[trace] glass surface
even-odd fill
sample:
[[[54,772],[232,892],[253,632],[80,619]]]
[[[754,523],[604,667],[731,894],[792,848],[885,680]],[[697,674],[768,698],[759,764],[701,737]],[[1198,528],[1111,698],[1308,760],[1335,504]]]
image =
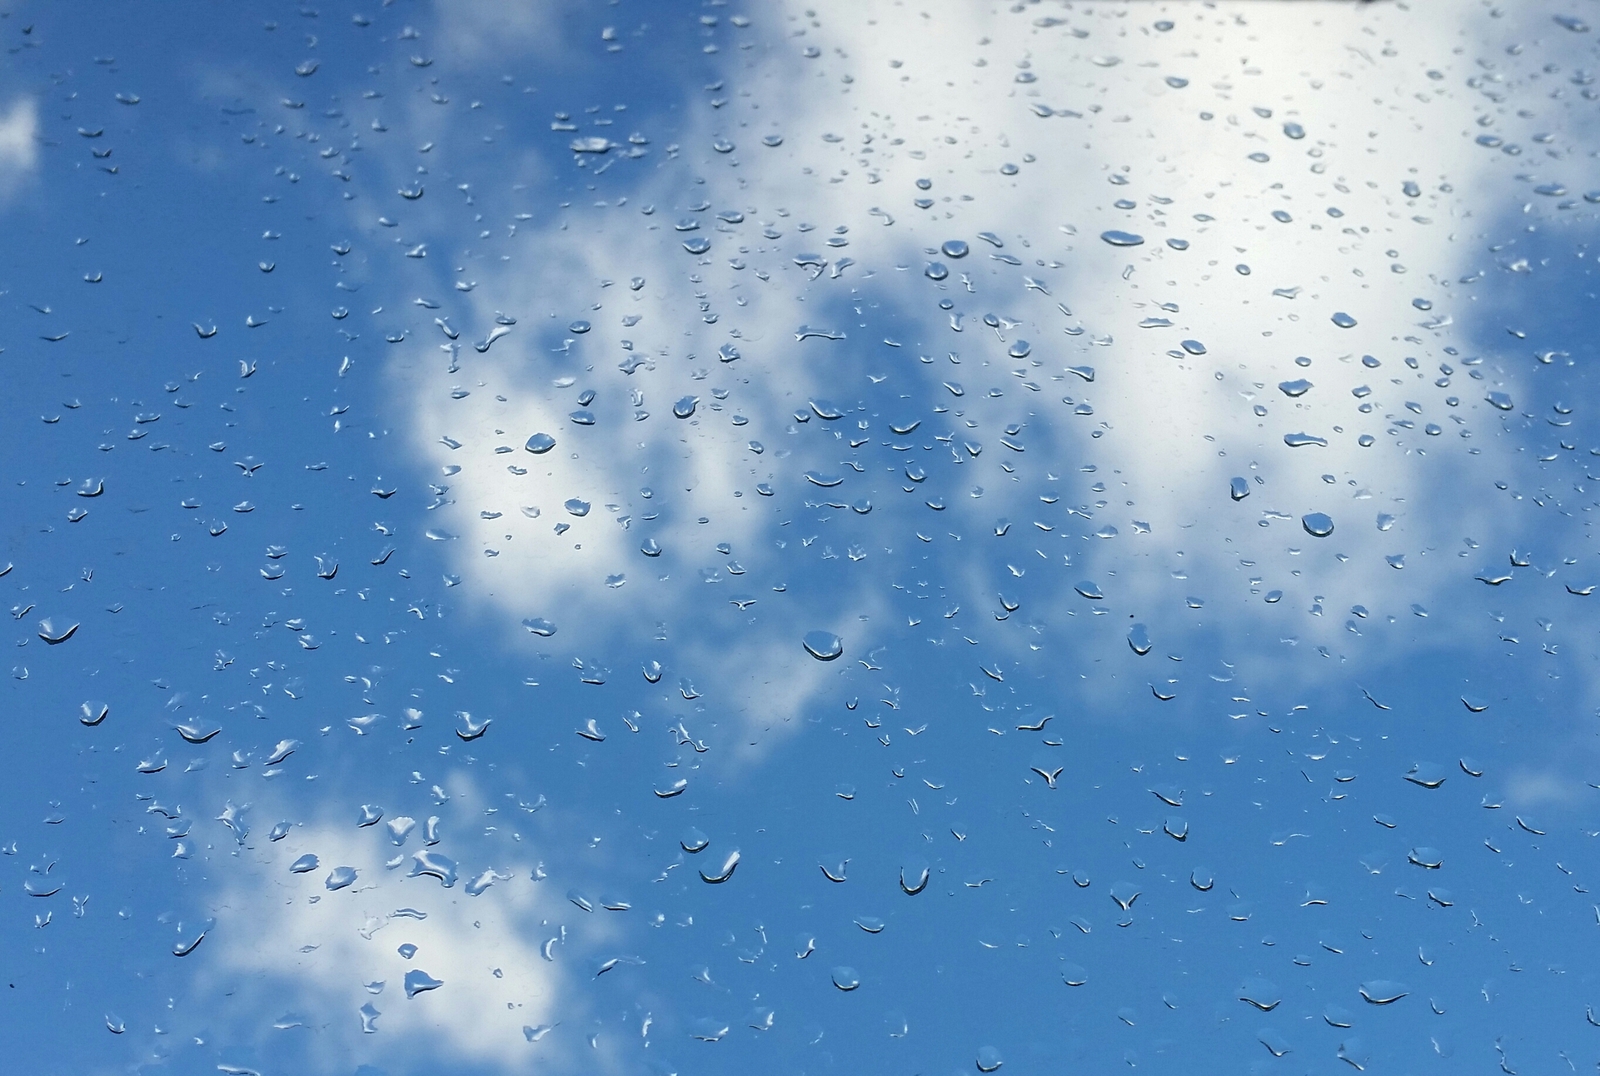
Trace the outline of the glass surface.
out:
[[[1585,1072],[1600,1062],[1600,930],[1595,378],[1596,60],[1591,4],[671,2],[51,3],[0,10],[0,480],[0,581],[10,613],[0,800],[0,1031],[10,1072],[282,1074],[1192,1072]]]

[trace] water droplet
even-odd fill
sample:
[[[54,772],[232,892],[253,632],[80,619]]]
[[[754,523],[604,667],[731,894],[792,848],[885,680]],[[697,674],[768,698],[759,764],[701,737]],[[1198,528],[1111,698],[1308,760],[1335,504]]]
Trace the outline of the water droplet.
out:
[[[899,883],[903,892],[908,895],[916,895],[922,892],[928,884],[931,874],[931,867],[925,860],[915,859],[902,865],[899,876]]]
[[[1271,1011],[1281,1003],[1281,994],[1273,983],[1264,979],[1252,978],[1242,983],[1237,992],[1239,999],[1264,1012]]]
[[[1428,762],[1417,762],[1405,775],[1405,779],[1412,783],[1428,789],[1435,789],[1439,787],[1445,782],[1448,772],[1444,767]]]
[[[1130,247],[1144,244],[1144,237],[1135,233],[1118,230],[1109,230],[1101,233],[1101,239],[1112,246],[1121,247]]]
[[[1442,868],[1443,857],[1437,848],[1423,846],[1411,848],[1407,855],[1408,863],[1428,869],[1438,869]]]
[[[847,966],[837,966],[832,969],[831,978],[833,983],[839,990],[847,992],[857,989],[860,985],[860,977],[854,968]]]
[[[955,260],[965,257],[969,252],[969,246],[965,241],[953,239],[944,241],[940,249],[945,256]]]
[[[1344,312],[1340,311],[1333,314],[1331,320],[1337,327],[1344,328],[1349,328],[1354,327],[1357,323],[1356,319]]]
[[[1323,538],[1329,536],[1334,530],[1333,520],[1327,514],[1319,512],[1306,513],[1302,518],[1302,525],[1306,532],[1314,537]]]
[[[1409,991],[1404,984],[1388,980],[1370,980],[1360,984],[1359,989],[1360,996],[1369,1003],[1377,1005],[1392,1004],[1407,995]]]
[[[728,852],[719,866],[713,867],[709,870],[702,868],[699,873],[703,881],[713,884],[720,884],[729,880],[734,873],[740,861],[740,853],[736,848]]]
[[[408,998],[414,998],[419,994],[436,989],[444,985],[443,980],[434,978],[421,969],[412,969],[406,973],[403,981],[405,992]]]
[[[1127,637],[1130,646],[1135,653],[1142,656],[1149,653],[1152,648],[1152,643],[1150,639],[1146,625],[1136,622],[1130,629]]]
[[[819,629],[806,634],[802,641],[804,649],[815,658],[822,661],[831,661],[841,656],[844,649],[842,639],[837,635]]]
[[[407,875],[408,878],[427,876],[436,877],[446,889],[453,887],[458,877],[456,862],[443,854],[429,850],[414,852],[412,865]]]
[[[333,869],[325,879],[325,887],[332,892],[349,886],[354,883],[357,877],[357,872],[355,868],[348,866],[341,866]]]

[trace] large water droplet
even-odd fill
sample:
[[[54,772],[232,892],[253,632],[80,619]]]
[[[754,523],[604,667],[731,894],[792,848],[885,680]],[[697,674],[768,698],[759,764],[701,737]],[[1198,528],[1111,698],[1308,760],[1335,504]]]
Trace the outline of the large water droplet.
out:
[[[406,994],[408,998],[414,998],[419,994],[436,989],[445,984],[442,980],[434,978],[421,969],[412,969],[406,973],[403,981]]]
[[[822,661],[831,661],[841,656],[844,649],[842,639],[837,635],[826,631],[816,630],[806,634],[802,641],[804,649],[814,657]]]
[[[1334,530],[1333,520],[1327,514],[1319,512],[1306,513],[1302,518],[1302,524],[1306,532],[1314,537],[1323,538],[1329,536]]]
[[[1359,991],[1362,998],[1371,1004],[1380,1005],[1391,1004],[1407,995],[1409,991],[1405,985],[1398,982],[1387,980],[1370,980],[1360,984]]]
[[[1128,635],[1128,641],[1130,646],[1136,654],[1143,655],[1148,654],[1152,647],[1152,643],[1150,639],[1146,625],[1136,622],[1130,629]]]
[[[325,887],[332,892],[352,885],[358,876],[355,868],[348,866],[341,866],[333,869],[325,880]]]
[[[714,884],[720,884],[729,880],[735,871],[740,861],[740,852],[736,849],[729,851],[719,866],[708,869],[701,869],[699,873],[704,882]]]

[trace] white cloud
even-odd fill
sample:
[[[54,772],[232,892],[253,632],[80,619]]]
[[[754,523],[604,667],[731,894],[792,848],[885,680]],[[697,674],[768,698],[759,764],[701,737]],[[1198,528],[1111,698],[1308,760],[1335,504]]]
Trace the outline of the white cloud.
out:
[[[554,947],[555,962],[543,958],[539,949],[548,936],[561,936],[546,895],[530,878],[531,867],[519,864],[477,898],[465,893],[469,872],[448,890],[432,878],[404,879],[421,834],[414,834],[403,851],[382,838],[383,826],[357,831],[317,824],[297,828],[282,844],[266,844],[254,861],[239,859],[214,907],[217,925],[201,951],[202,980],[226,981],[250,995],[263,1026],[282,1013],[267,1010],[277,1005],[308,1016],[318,1032],[313,1041],[330,1067],[353,1055],[402,1072],[419,1057],[458,1058],[514,1069],[537,1055],[548,1061],[572,1045],[567,1036],[552,1036],[530,1046],[521,1029],[575,1018],[585,1005],[567,992],[566,948]],[[422,970],[445,985],[407,999],[403,978],[411,967]],[[338,865],[358,868],[357,881],[346,889],[328,892],[323,881]],[[315,852],[319,868],[299,876],[288,873],[287,864],[302,852]],[[380,1012],[373,1035],[363,1034],[360,1008],[369,1002]],[[405,866],[386,871],[383,858],[404,852]],[[408,961],[396,949],[407,942],[418,949]],[[416,918],[401,909],[420,910],[426,918]],[[381,982],[376,995],[366,987]]]
[[[1043,363],[1032,434],[1050,430],[1064,470],[1088,460],[1135,505],[1107,507],[1121,544],[1196,575],[1236,570],[1236,559],[1320,558],[1334,545],[1351,558],[1341,567],[1317,561],[1317,585],[1381,595],[1398,584],[1425,603],[1443,580],[1418,553],[1484,535],[1500,522],[1485,509],[1458,504],[1446,518],[1429,499],[1470,465],[1452,415],[1462,414],[1486,452],[1499,417],[1463,379],[1460,408],[1449,412],[1433,400],[1397,450],[1383,413],[1399,412],[1409,389],[1382,386],[1414,352],[1431,371],[1440,341],[1417,327],[1423,317],[1402,298],[1466,263],[1458,223],[1493,164],[1467,139],[1412,137],[1411,122],[1377,97],[1413,79],[1374,63],[1369,21],[1350,9],[1249,8],[1256,61],[1184,49],[1194,30],[1167,36],[1133,25],[1120,8],[1069,17],[1091,32],[1081,41],[1027,19],[957,6],[920,21],[892,5],[818,5],[820,26],[739,74],[760,111],[696,109],[681,136],[683,165],[658,170],[630,192],[632,203],[520,238],[523,253],[478,283],[469,332],[482,336],[496,310],[524,311],[523,324],[452,379],[474,395],[452,400],[436,376],[407,384],[416,449],[432,466],[463,465],[442,510],[469,593],[501,618],[507,632],[525,616],[550,616],[571,648],[611,639],[620,626],[671,618],[719,559],[709,547],[728,540],[738,560],[763,581],[791,556],[771,503],[751,494],[769,480],[792,506],[807,468],[838,469],[838,452],[782,431],[785,417],[815,393],[853,400],[871,373],[889,374],[920,412],[946,376],[1003,383],[1013,398],[1023,393],[976,317],[988,308],[1020,319]],[[808,290],[790,261],[793,243],[767,262],[773,282],[727,267],[760,221],[846,226],[857,266]],[[793,341],[793,330],[836,317],[853,297],[918,312],[928,368],[865,328],[844,344]],[[975,242],[952,282],[969,272],[979,298],[949,289],[967,308],[967,333],[946,333],[931,312],[924,251],[949,235]],[[686,196],[684,174],[704,176],[691,195],[752,217],[738,239],[705,230],[715,242],[708,265],[686,255],[672,229]],[[749,665],[737,658],[788,653],[786,673],[809,668],[790,636],[801,616],[779,615],[728,645],[724,669]],[[1125,191],[1142,205],[1144,246],[1120,250],[1100,242],[1098,233],[1126,220],[1108,204]],[[585,364],[551,356],[548,329],[589,316]],[[1457,26],[1406,23],[1408,53],[1449,56]],[[1453,130],[1471,105],[1442,94],[1419,112],[1431,131]],[[1038,492],[994,485],[982,502],[995,516],[1026,513]],[[858,617],[883,615],[882,597],[844,586],[834,627]],[[997,275],[973,233],[989,229],[1025,264]],[[598,389],[601,426],[575,428],[565,418],[582,388]],[[736,429],[708,410],[711,388],[736,388],[728,407],[751,413],[752,425]],[[1155,598],[1167,571],[1122,573],[1120,593]],[[660,566],[637,552],[646,533],[684,560],[659,583]],[[1269,482],[1240,506],[1221,496],[1231,476],[1263,474]],[[860,357],[855,381],[810,361],[822,348]],[[626,378],[614,370],[623,339],[655,367]],[[1319,544],[1298,519],[1325,510],[1336,520],[1336,538]],[[1379,384],[1381,410],[1353,417],[1352,388]],[[1340,637],[1343,617],[1302,622],[1311,641]],[[669,417],[683,394],[701,397],[698,427]],[[992,429],[1012,401],[963,402]],[[1329,438],[1327,448],[1286,449],[1283,434],[1303,431]],[[934,208],[910,209],[913,179],[931,176]],[[559,447],[541,458],[520,444],[533,431],[550,431]],[[1094,385],[1050,380],[1074,363],[1096,367]],[[1260,601],[1229,611],[1230,622],[1269,624]],[[722,365],[713,356],[736,329],[745,359]],[[1275,383],[1304,375],[1318,388],[1291,401]],[[878,546],[909,538],[910,525],[880,523]],[[1181,337],[1202,339],[1201,359],[1168,356]],[[792,609],[802,602],[765,593],[755,612]],[[1093,400],[1096,417],[1080,419],[1058,397]],[[1349,311],[1360,327],[1346,334],[1330,326],[1331,313]],[[642,390],[647,422],[632,422],[628,393]],[[722,318],[707,326],[693,308],[705,296]],[[583,521],[564,513],[569,496],[594,506]],[[1414,176],[1426,189],[1409,207],[1400,182]],[[1082,114],[1039,119],[1034,102]],[[1140,329],[1145,316],[1171,316],[1172,329]],[[1023,290],[1022,275],[1044,279],[1052,294]],[[1382,370],[1359,365],[1364,351],[1381,352]],[[783,134],[777,149],[757,144],[766,130]],[[606,590],[607,575],[626,573],[626,589]],[[817,44],[821,58],[802,60],[798,43]],[[946,366],[944,352],[966,352],[965,366]],[[576,377],[570,390],[551,391],[554,376]],[[1409,552],[1403,576],[1384,557]],[[721,135],[736,143],[734,154],[709,147]],[[1168,250],[1169,235],[1190,239],[1190,250]],[[642,315],[637,328],[619,329],[621,314]],[[1393,531],[1375,525],[1380,512],[1398,517]],[[1148,522],[1153,534],[1132,536],[1131,520]],[[1283,132],[1286,122],[1304,125],[1304,139]],[[753,436],[768,450],[759,457],[745,443]]]
[[[7,198],[17,191],[34,170],[37,164],[38,122],[36,102],[30,97],[20,97],[0,111],[0,198]]]

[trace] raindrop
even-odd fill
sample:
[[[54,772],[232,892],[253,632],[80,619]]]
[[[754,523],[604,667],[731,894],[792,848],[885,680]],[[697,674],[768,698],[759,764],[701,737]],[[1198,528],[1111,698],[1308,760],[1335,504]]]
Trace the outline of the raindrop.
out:
[[[709,870],[702,868],[699,873],[703,881],[713,884],[720,884],[729,880],[735,871],[740,861],[740,852],[735,849],[728,852],[720,865]]]
[[[1329,536],[1334,530],[1333,520],[1327,514],[1319,512],[1306,513],[1302,518],[1302,524],[1306,532],[1314,537],[1323,538]]]
[[[1135,653],[1142,656],[1148,654],[1152,648],[1152,643],[1150,639],[1146,625],[1136,622],[1130,629],[1127,636],[1129,645]]]
[[[1409,991],[1404,984],[1388,980],[1373,980],[1360,983],[1359,992],[1362,998],[1371,1004],[1380,1005],[1392,1004],[1407,995]]]
[[[1237,991],[1239,999],[1264,1012],[1271,1011],[1281,1003],[1281,995],[1276,986],[1265,979],[1253,978],[1243,982]]]
[[[355,868],[348,866],[341,866],[333,869],[325,879],[325,887],[331,891],[336,891],[349,886],[354,883],[357,877],[357,872]]]
[[[443,980],[435,979],[421,969],[412,969],[406,973],[403,981],[405,992],[408,998],[414,998],[419,994],[436,989],[444,984]]]
[[[844,649],[842,639],[833,633],[817,630],[806,634],[802,641],[804,649],[815,658],[822,661],[832,661],[841,656]]]

